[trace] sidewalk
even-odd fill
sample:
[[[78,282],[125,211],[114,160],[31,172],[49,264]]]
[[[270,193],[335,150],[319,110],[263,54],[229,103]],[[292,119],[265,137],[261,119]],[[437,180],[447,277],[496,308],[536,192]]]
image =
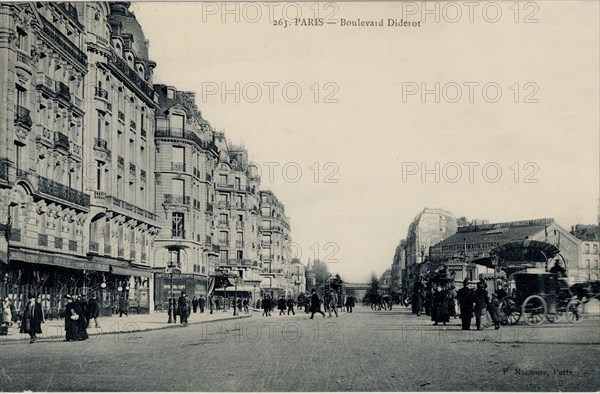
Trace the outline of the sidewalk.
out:
[[[169,315],[165,312],[153,312],[149,314],[145,314],[124,316],[120,318],[118,316],[102,317],[98,319],[101,328],[95,328],[93,319],[87,330],[89,336],[98,335],[111,335],[119,333],[127,333],[183,327],[177,318],[177,324],[167,323]],[[226,312],[221,311],[210,314],[207,310],[204,314],[196,313],[192,313],[188,319],[188,325],[236,319],[249,318],[253,314],[233,316],[233,310],[231,309]],[[64,319],[46,321],[42,326],[43,334],[38,334],[37,338],[42,341],[50,339],[62,340],[65,338],[64,325]],[[0,344],[6,342],[29,341],[29,334],[20,334],[16,323],[9,328],[8,336],[0,336]]]

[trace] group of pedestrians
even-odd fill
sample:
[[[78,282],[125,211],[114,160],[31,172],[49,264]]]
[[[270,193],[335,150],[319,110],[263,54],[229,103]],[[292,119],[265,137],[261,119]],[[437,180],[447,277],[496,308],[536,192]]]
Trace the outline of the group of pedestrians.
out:
[[[465,278],[461,289],[456,291],[452,281],[439,281],[440,277],[436,277],[426,283],[422,277],[414,283],[412,295],[412,312],[418,316],[424,313],[430,316],[435,325],[441,324],[446,325],[452,317],[460,316],[463,330],[470,330],[472,317],[475,317],[476,326],[478,330],[483,329],[482,320],[488,311],[496,330],[500,328],[500,320],[499,301],[508,294],[501,286],[492,296],[491,301],[488,295],[486,283],[482,280],[478,282],[475,289],[470,288],[470,280]],[[456,313],[457,302],[460,310],[460,314]],[[442,283],[452,283],[442,287]]]

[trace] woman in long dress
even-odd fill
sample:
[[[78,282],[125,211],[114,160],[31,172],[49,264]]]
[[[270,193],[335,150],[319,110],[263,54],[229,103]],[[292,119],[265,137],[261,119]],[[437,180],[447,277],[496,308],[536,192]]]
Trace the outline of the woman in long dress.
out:
[[[449,321],[448,306],[448,291],[444,290],[438,285],[432,297],[432,303],[431,320],[434,321],[434,325],[438,325],[439,322],[442,322],[444,326]]]

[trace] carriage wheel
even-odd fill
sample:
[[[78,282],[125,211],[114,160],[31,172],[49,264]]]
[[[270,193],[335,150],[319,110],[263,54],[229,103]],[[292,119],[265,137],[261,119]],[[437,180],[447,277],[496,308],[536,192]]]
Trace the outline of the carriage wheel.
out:
[[[516,300],[512,297],[509,296],[502,299],[499,306],[501,323],[506,324],[507,323],[513,325],[517,324],[521,317],[521,312],[517,305]]]
[[[526,298],[522,306],[522,314],[524,315],[526,323],[530,325],[537,325],[542,324],[547,314],[547,308],[545,300],[541,297],[537,295],[533,295]]]
[[[568,303],[566,312],[567,316],[567,320],[571,323],[578,323],[583,320],[584,308],[584,303],[580,300],[575,298]]]

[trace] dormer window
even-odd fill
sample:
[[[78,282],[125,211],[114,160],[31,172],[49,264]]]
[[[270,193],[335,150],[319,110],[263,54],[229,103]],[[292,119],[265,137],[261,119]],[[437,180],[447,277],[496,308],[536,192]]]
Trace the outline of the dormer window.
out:
[[[170,99],[175,99],[175,90],[171,88],[168,88],[167,91],[167,98]]]

